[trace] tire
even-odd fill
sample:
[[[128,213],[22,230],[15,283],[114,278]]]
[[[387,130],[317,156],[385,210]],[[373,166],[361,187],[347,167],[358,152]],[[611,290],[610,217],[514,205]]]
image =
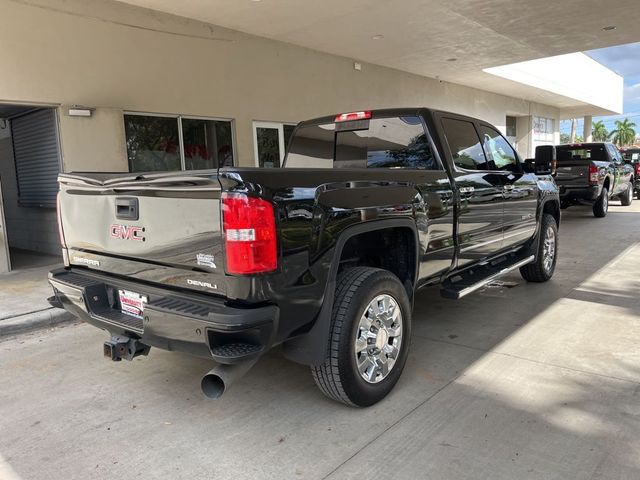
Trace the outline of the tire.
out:
[[[624,194],[620,195],[620,199],[622,206],[630,206],[632,203],[634,195],[633,194],[633,185],[632,183],[628,183],[628,187]]]
[[[639,189],[636,193],[636,199],[639,200],[640,200],[640,191]]]
[[[389,271],[367,267],[356,267],[343,271],[338,279],[332,313],[329,342],[324,362],[320,365],[311,367],[313,377],[317,386],[327,397],[351,406],[364,407],[372,405],[384,398],[396,384],[402,372],[408,354],[411,332],[411,306],[405,289],[396,276]],[[399,308],[400,315],[392,314],[391,320],[382,315],[383,322],[391,322],[389,331],[382,323],[377,330],[375,316],[369,315],[367,309],[371,304],[380,305],[379,299],[392,298],[387,304],[395,303],[396,307],[388,310],[393,313]],[[390,352],[395,345],[395,360],[384,376],[378,365],[373,364],[374,354],[384,356],[387,367],[391,359]],[[358,364],[368,367],[361,375]],[[363,340],[364,336],[375,333],[376,337]],[[357,345],[367,347],[356,354]],[[369,328],[363,328],[363,321],[365,326],[369,320],[373,320]],[[366,375],[372,380],[366,380],[362,375]]]
[[[608,194],[608,189],[605,187],[603,187],[602,191],[596,202],[593,206],[593,213],[595,217],[602,218],[606,216],[608,211],[608,205],[609,201]]]
[[[540,237],[537,246],[536,258],[533,262],[520,268],[521,275],[527,282],[547,282],[553,275],[557,261],[558,243],[558,228],[555,220],[553,216],[549,214],[543,214],[539,233]],[[552,249],[550,262],[546,261],[548,258],[549,247]]]

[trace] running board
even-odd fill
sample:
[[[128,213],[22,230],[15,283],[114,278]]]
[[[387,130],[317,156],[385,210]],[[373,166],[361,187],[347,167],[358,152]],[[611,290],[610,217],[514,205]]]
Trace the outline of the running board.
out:
[[[495,267],[491,268],[486,268],[487,271],[475,273],[470,275],[466,278],[462,278],[456,282],[452,282],[446,281],[440,291],[442,297],[450,299],[459,299],[467,295],[476,291],[504,275],[505,275],[517,269],[534,261],[535,256],[531,255],[505,267],[500,269]]]

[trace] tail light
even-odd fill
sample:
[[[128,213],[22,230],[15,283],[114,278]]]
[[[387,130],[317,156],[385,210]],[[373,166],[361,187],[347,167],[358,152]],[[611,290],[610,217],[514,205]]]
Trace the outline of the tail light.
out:
[[[589,165],[589,183],[593,185],[593,184],[597,184],[599,179],[599,170],[597,166],[593,165]]]
[[[635,165],[635,172],[636,178],[640,176],[640,161],[638,161]]]
[[[60,204],[60,192],[58,192],[56,202],[56,206],[57,220],[59,236],[60,242],[63,249],[67,248],[62,224]]]
[[[226,269],[228,273],[237,274],[252,274],[272,271],[277,268],[277,248],[274,207],[269,201],[240,194],[231,194],[223,193],[222,200],[222,209],[226,256]]]

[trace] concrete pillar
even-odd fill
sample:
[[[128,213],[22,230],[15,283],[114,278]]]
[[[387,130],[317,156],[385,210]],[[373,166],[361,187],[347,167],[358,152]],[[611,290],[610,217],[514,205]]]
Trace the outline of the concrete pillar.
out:
[[[585,115],[584,118],[584,123],[583,136],[584,142],[591,142],[593,141],[592,132],[592,116],[590,115]]]

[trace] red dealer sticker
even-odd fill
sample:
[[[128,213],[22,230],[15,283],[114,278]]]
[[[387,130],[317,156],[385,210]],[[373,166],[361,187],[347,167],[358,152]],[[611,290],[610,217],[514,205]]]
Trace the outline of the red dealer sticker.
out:
[[[148,300],[146,296],[133,292],[125,290],[118,290],[120,303],[122,312],[131,316],[142,319],[144,311],[144,307]]]

